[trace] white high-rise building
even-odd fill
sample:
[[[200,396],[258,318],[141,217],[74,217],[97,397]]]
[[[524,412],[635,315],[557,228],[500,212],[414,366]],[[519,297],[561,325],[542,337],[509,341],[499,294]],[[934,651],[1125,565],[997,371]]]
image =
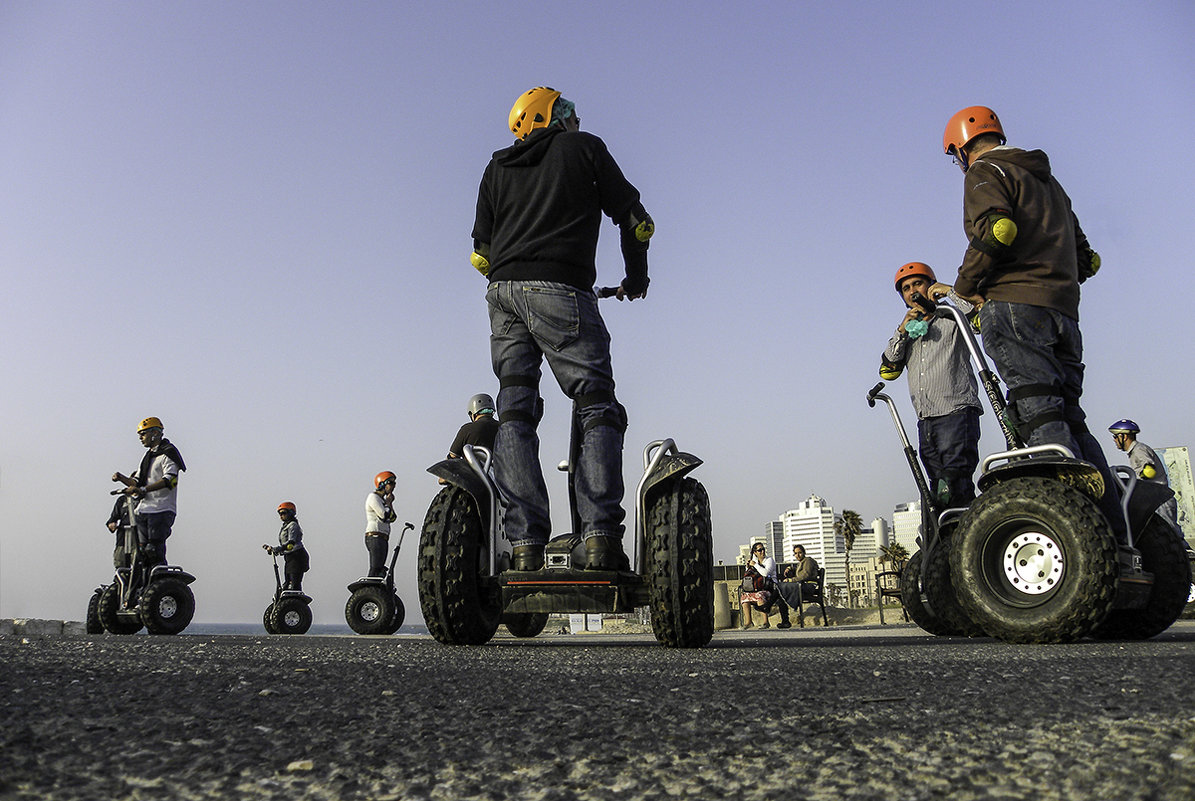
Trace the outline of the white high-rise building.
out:
[[[781,552],[784,561],[790,560],[793,547],[799,544],[803,546],[808,554],[824,567],[827,555],[842,549],[836,545],[834,530],[834,513],[832,508],[821,498],[814,494],[795,508],[784,513],[779,519],[783,529]]]
[[[914,554],[919,548],[916,541],[921,534],[921,510],[919,500],[908,503],[900,504],[895,507],[893,515],[893,531],[892,540],[906,549],[910,555]]]

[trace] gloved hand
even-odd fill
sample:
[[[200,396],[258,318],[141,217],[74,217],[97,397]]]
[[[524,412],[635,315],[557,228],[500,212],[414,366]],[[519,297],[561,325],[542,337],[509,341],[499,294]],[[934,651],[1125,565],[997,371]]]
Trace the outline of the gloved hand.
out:
[[[1101,265],[1101,259],[1098,253],[1089,247],[1082,251],[1078,255],[1078,262],[1079,282],[1082,283],[1089,278],[1094,277],[1098,272]]]

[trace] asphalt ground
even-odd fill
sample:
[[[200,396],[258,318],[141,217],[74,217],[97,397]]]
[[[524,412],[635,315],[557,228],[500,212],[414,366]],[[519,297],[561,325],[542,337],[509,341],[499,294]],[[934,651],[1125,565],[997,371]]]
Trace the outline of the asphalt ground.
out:
[[[219,636],[52,638],[0,637],[0,799],[627,799],[673,797],[697,799],[1183,799],[1195,799],[1195,623],[1183,621],[1152,641],[1041,646],[931,637],[910,626],[718,633],[709,647],[690,651],[665,649],[648,636],[578,635],[496,640],[483,647],[444,647],[425,637]]]

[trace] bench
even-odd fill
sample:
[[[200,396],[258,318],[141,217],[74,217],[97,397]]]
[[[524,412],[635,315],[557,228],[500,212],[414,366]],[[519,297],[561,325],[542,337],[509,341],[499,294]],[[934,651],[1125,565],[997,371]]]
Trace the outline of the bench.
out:
[[[904,608],[901,587],[901,570],[893,570],[876,573],[876,587],[879,611],[880,623],[884,625],[884,598],[896,598],[900,603],[905,622],[909,622],[908,611]]]

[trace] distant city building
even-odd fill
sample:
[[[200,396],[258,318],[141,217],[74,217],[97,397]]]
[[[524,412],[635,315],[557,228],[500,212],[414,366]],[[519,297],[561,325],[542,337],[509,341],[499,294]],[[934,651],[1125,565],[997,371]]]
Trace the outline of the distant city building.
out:
[[[910,555],[918,551],[917,539],[921,534],[921,510],[919,501],[896,505],[893,515],[893,520],[891,541],[904,547]]]
[[[774,557],[779,562],[791,558],[791,548],[784,552],[784,523],[778,520],[769,522],[765,531],[764,543],[768,550],[768,554]]]
[[[778,520],[783,530],[781,549],[782,561],[791,560],[792,549],[798,544],[804,546],[807,554],[815,559],[823,566],[827,556],[842,549],[837,543],[834,528],[835,515],[832,507],[815,493],[795,508],[784,513]]]
[[[890,526],[885,518],[877,517],[871,521],[871,530],[875,533],[877,549],[887,546],[890,542]]]

